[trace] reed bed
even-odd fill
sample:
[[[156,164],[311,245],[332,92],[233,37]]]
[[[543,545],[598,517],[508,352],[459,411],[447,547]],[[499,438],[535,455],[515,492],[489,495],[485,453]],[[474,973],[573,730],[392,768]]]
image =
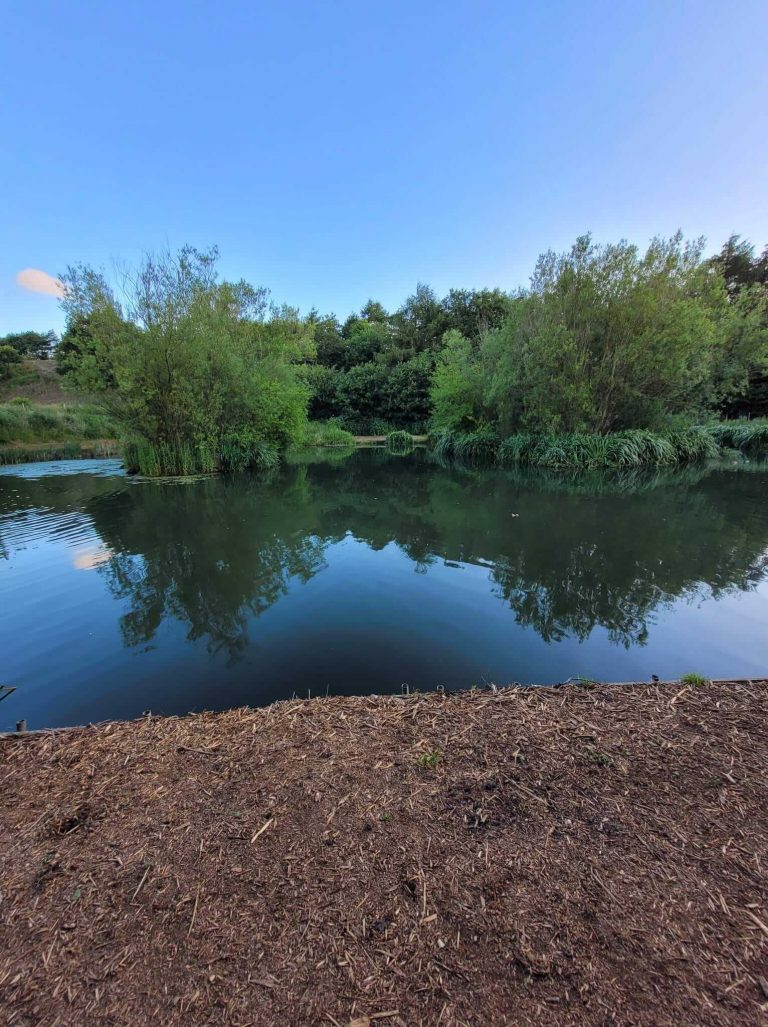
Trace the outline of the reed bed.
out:
[[[710,429],[718,445],[744,452],[751,452],[768,447],[768,420],[764,419],[754,420],[745,420],[739,420],[719,423]]]
[[[261,440],[245,440],[238,438],[224,438],[216,446],[206,443],[171,442],[151,443],[145,440],[128,440],[122,447],[123,460],[128,473],[137,473],[147,477],[205,474],[219,471],[232,472],[252,468],[266,469],[275,465],[279,458],[276,448]]]
[[[692,463],[718,458],[728,449],[754,454],[768,445],[768,422],[751,422],[745,421],[699,426],[667,431],[632,429],[605,434],[573,433],[555,434],[533,433],[518,433],[501,440],[491,430],[465,434],[444,432],[431,436],[437,458],[474,463],[498,463],[504,466],[536,467],[553,469],[594,468],[630,469],[646,466],[661,467]]]
[[[388,434],[386,438],[386,443],[387,449],[396,454],[403,454],[411,452],[414,447],[414,441],[412,436],[409,432],[402,430],[396,430]]]

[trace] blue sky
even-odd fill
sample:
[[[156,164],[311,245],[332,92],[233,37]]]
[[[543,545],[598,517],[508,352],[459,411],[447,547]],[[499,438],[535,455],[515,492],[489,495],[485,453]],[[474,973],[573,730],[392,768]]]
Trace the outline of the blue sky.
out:
[[[422,280],[444,293],[451,286],[512,288],[525,283],[540,250],[567,247],[577,234],[591,229],[597,239],[645,242],[654,234],[706,235],[713,250],[734,230],[761,246],[768,240],[768,6],[764,0],[633,2],[482,2],[400,2],[258,2],[135,0],[128,4],[14,1],[4,5],[0,35],[0,331],[62,328],[55,298],[19,287],[16,274],[27,267],[55,274],[75,260],[109,268],[162,246],[219,244],[222,273],[270,287],[274,299],[345,315],[371,296],[394,308]]]

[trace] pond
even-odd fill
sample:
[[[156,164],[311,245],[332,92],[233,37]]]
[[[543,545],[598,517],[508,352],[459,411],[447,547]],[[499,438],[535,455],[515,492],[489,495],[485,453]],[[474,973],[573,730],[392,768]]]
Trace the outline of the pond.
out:
[[[768,469],[705,467],[655,474],[572,475],[442,467],[426,449],[402,457],[371,449],[298,453],[272,473],[155,481],[126,477],[117,461],[83,461],[4,468],[0,474],[0,684],[17,687],[0,705],[0,731],[25,717],[30,728],[166,713],[262,704],[294,695],[359,694],[520,682],[546,684],[578,676],[607,681],[673,678],[690,671],[716,677],[764,675],[768,661]]]

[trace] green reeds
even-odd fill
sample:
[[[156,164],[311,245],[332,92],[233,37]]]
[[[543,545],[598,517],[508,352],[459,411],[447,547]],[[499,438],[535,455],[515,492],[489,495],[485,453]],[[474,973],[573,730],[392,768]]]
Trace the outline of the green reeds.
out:
[[[232,436],[223,438],[217,446],[204,442],[193,443],[184,441],[152,443],[141,439],[128,440],[123,446],[123,460],[127,471],[149,477],[156,477],[203,474],[219,471],[237,471],[249,468],[267,468],[275,465],[279,457],[274,447],[262,440],[250,440]]]
[[[459,461],[471,463],[488,463],[497,459],[499,450],[499,440],[491,430],[480,430],[472,433],[455,433],[443,431],[432,437],[435,452],[439,459],[444,460],[454,459]]]
[[[464,434],[443,432],[431,437],[437,459],[475,463],[495,461],[506,466],[537,467],[557,470],[575,468],[605,468],[628,469],[646,466],[662,467],[711,459],[721,455],[721,442],[716,428],[698,426],[670,431],[652,431],[644,429],[630,429],[607,434],[573,433],[554,434],[521,432],[499,441],[490,430]],[[741,435],[741,448],[756,444],[762,435],[759,430]]]
[[[402,430],[391,431],[387,436],[386,443],[388,450],[397,454],[402,454],[410,452],[414,446],[413,438],[409,432]]]
[[[551,468],[555,469],[605,467],[624,469],[645,466],[664,466],[718,457],[719,447],[707,428],[696,427],[677,431],[657,432],[641,429],[628,430],[604,435],[577,433],[554,435],[523,433],[506,438],[499,447],[499,459],[502,464]]]
[[[745,452],[755,451],[768,446],[768,420],[764,419],[750,420],[743,419],[715,424],[710,430],[713,437],[720,446]]]

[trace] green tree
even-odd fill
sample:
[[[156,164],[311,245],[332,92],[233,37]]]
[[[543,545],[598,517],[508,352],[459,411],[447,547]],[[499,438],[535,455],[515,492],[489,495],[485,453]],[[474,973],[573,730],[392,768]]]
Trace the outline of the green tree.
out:
[[[396,364],[389,372],[384,388],[385,402],[384,419],[396,427],[420,431],[425,430],[431,414],[431,404],[430,395],[434,365],[434,358],[431,353],[425,352],[408,361]]]
[[[300,435],[306,419],[307,392],[295,376],[295,364],[313,355],[312,329],[290,308],[269,308],[267,290],[254,288],[247,283],[220,281],[216,272],[217,250],[201,252],[187,246],[177,253],[146,257],[138,268],[123,275],[122,285],[123,304],[119,304],[101,274],[84,267],[70,268],[62,278],[66,291],[63,303],[70,325],[85,317],[94,354],[84,372],[103,364],[113,377],[120,402],[120,415],[127,434],[152,444],[201,450],[217,455],[233,444],[243,447],[265,442],[280,446]],[[102,387],[107,388],[107,376],[102,374]]]
[[[327,367],[342,367],[344,362],[343,356],[345,347],[345,343],[340,325],[335,315],[320,315],[314,308],[307,317],[307,324],[313,328],[317,363]]]
[[[441,348],[443,335],[451,326],[449,315],[433,290],[423,283],[419,283],[414,294],[408,297],[403,305],[393,316],[392,321],[396,331],[396,338],[398,347],[412,356],[427,349],[435,351]]]
[[[432,384],[431,397],[433,408],[433,422],[436,429],[462,432],[475,430],[485,420],[484,385],[485,379],[476,347],[455,328],[445,333],[443,350],[438,356]]]
[[[497,289],[491,290],[472,290],[452,289],[442,302],[442,306],[447,315],[450,327],[458,331],[468,339],[476,341],[485,333],[499,328],[512,309],[512,296]]]
[[[340,376],[338,387],[339,411],[347,429],[364,435],[370,431],[372,421],[383,416],[386,404],[387,369],[383,365],[371,362],[354,366]]]
[[[9,346],[15,349],[22,358],[48,359],[59,341],[55,332],[51,331],[44,333],[32,331],[17,333],[12,333],[0,338],[0,346]]]
[[[328,367],[318,363],[301,365],[297,370],[299,379],[309,392],[309,400],[308,413],[311,420],[323,420],[338,416],[342,413],[339,397],[339,386],[344,373],[333,367]]]
[[[16,348],[10,345],[4,344],[0,344],[0,381],[9,379],[12,374],[12,370],[13,366],[21,362],[21,356]]]
[[[729,416],[768,416],[768,245],[757,258],[752,244],[733,234],[712,261],[712,266],[723,276],[729,300],[729,310],[724,318],[727,341],[722,357],[720,371],[723,385],[724,409]]]
[[[519,430],[605,432],[627,427],[662,427],[674,418],[697,418],[741,389],[760,338],[758,326],[745,320],[745,310],[730,303],[722,274],[702,258],[703,240],[685,243],[679,233],[668,240],[654,239],[644,254],[626,242],[598,247],[588,235],[580,238],[567,254],[546,253],[540,257],[529,288],[512,299],[509,313],[499,328],[484,333],[477,347],[454,338],[439,361],[433,394],[437,425],[467,425],[489,419],[502,435]]]
[[[87,314],[73,312],[68,319],[62,338],[55,352],[57,372],[64,377],[65,385],[81,391],[90,392],[98,392],[115,389],[116,383],[109,349],[95,338],[91,326],[91,317]]]

